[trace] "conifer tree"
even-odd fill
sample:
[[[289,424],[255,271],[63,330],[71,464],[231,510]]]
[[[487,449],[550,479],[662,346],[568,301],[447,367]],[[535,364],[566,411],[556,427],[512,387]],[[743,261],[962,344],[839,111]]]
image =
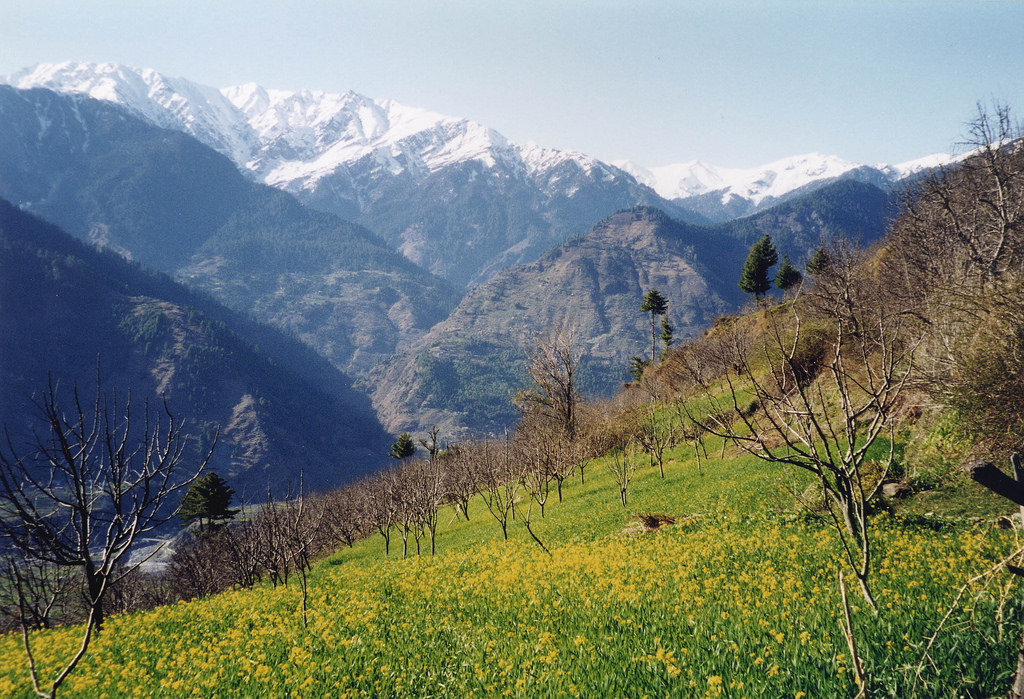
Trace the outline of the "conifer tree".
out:
[[[182,500],[179,515],[185,524],[198,520],[200,532],[213,532],[218,525],[218,521],[225,521],[233,518],[240,510],[229,507],[235,492],[217,472],[211,472],[197,480],[191,485]]]
[[[775,286],[784,291],[785,291],[799,284],[802,280],[802,276],[798,269],[792,265],[788,256],[784,256],[783,260],[777,272],[775,279]]]
[[[409,433],[404,432],[399,435],[397,440],[391,447],[389,454],[393,459],[402,460],[408,458],[414,455],[415,451],[415,444]]]
[[[655,362],[657,358],[657,316],[664,316],[667,312],[668,301],[657,288],[652,288],[645,295],[640,308],[641,312],[650,314],[651,318],[652,349],[651,362]]]
[[[743,267],[739,283],[739,287],[746,293],[752,293],[758,298],[763,297],[772,286],[768,276],[768,270],[778,262],[778,256],[768,233],[763,238],[752,246]]]
[[[643,373],[646,367],[650,365],[650,360],[636,355],[631,357],[627,371],[629,375],[634,382],[639,382],[642,378]]]
[[[664,356],[671,347],[674,342],[673,328],[668,321],[667,316],[662,318],[660,338],[663,344],[662,356]]]
[[[806,273],[812,276],[818,276],[828,269],[831,264],[831,259],[824,247],[819,247],[807,264],[805,268]]]

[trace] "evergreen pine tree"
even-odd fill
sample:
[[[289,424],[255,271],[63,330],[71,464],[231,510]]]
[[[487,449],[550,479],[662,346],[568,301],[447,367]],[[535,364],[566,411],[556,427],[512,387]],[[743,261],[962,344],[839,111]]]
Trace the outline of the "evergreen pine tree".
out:
[[[666,317],[662,317],[660,338],[663,344],[662,356],[663,358],[674,342],[673,329]]]
[[[802,280],[802,276],[798,269],[792,265],[788,257],[789,256],[785,256],[777,272],[775,279],[775,286],[784,291],[785,291],[799,284]]]
[[[631,357],[627,371],[629,375],[634,382],[639,382],[642,378],[643,373],[646,367],[650,365],[650,360],[635,355]]]
[[[667,309],[668,301],[661,292],[656,288],[652,288],[645,294],[640,308],[641,312],[650,314],[651,318],[652,348],[651,360],[652,364],[657,358],[657,317],[666,315]]]
[[[409,433],[404,432],[399,435],[397,440],[392,446],[389,455],[393,458],[399,460],[405,459],[414,455],[415,451],[415,444]]]
[[[831,264],[831,259],[824,247],[819,247],[818,249],[808,262],[805,268],[807,274],[813,276],[817,276],[826,271]]]
[[[185,524],[198,520],[200,532],[212,532],[218,525],[218,521],[225,521],[233,518],[240,510],[229,507],[235,492],[220,475],[212,471],[194,482],[189,488],[181,502],[179,516]]]
[[[739,283],[739,287],[746,293],[753,293],[758,298],[762,297],[772,287],[768,275],[768,270],[778,262],[778,256],[769,235],[767,234],[752,246],[743,267]]]

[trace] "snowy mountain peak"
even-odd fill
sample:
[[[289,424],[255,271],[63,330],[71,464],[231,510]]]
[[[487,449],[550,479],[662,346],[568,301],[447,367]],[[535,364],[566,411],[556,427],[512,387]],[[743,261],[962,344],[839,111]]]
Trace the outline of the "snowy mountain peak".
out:
[[[946,153],[937,153],[895,165],[878,165],[877,169],[887,173],[895,180],[903,179],[927,170],[933,169],[959,161],[968,156],[969,152],[958,156]]]
[[[621,163],[621,167],[667,199],[681,199],[721,191],[723,202],[732,196],[739,196],[752,201],[756,205],[769,198],[777,198],[816,181],[834,179],[863,166],[836,157],[815,152],[783,159],[755,168],[743,169],[721,168],[698,160],[648,169],[629,162]]]
[[[493,166],[497,151],[508,150],[510,144],[498,133],[482,125],[399,104],[391,100],[375,100],[351,91],[339,94],[316,91],[296,92],[270,89],[251,83],[221,90],[151,71],[108,63],[77,63],[42,64],[7,76],[2,81],[21,89],[40,87],[116,103],[160,126],[184,131],[226,155],[258,179],[281,186],[302,179],[309,183],[367,156],[382,157],[401,171],[411,163],[424,171],[432,171],[458,160],[477,160]]]
[[[181,78],[170,78],[150,69],[140,69],[112,63],[65,63],[43,64],[6,76],[4,82],[20,89],[45,88],[64,93],[77,94],[118,104],[139,116],[161,127],[184,131],[239,162],[252,147],[251,137],[237,111],[217,89],[196,84]]]
[[[224,154],[255,179],[297,193],[342,186],[353,193],[344,196],[362,211],[372,179],[403,176],[418,180],[455,164],[477,163],[487,168],[501,167],[559,194],[571,196],[575,190],[571,181],[578,172],[594,181],[612,182],[624,172],[665,199],[680,200],[707,195],[739,216],[741,211],[770,204],[812,186],[819,186],[841,177],[857,177],[882,185],[949,161],[949,156],[935,155],[899,165],[870,168],[832,156],[814,153],[788,157],[753,169],[723,168],[697,160],[648,169],[630,162],[608,164],[579,153],[510,143],[505,137],[485,125],[351,92],[291,91],[268,89],[253,83],[218,89],[163,75],[155,71],[107,63],[76,63],[41,64],[7,76],[2,81],[18,88],[41,87],[117,103],[158,126],[184,131]],[[741,199],[744,207],[732,206]]]

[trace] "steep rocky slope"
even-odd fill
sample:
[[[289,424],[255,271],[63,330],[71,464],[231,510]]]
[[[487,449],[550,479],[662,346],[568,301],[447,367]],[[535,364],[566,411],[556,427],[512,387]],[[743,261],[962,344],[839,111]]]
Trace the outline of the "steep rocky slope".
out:
[[[60,225],[71,234],[103,246],[147,266],[173,274],[236,308],[299,335],[341,368],[358,374],[447,315],[459,296],[446,283],[416,266],[370,231],[326,213],[310,210],[282,191],[246,180],[228,159],[183,133],[158,128],[109,103],[42,90],[19,90],[0,85],[0,195]]]
[[[210,445],[217,430],[221,431],[212,467],[228,478],[239,493],[259,499],[269,486],[279,492],[297,483],[301,472],[308,487],[323,488],[349,481],[379,464],[388,440],[365,397],[351,389],[351,381],[299,342],[229,310],[159,274],[148,273],[110,253],[97,251],[0,199],[0,328],[0,420],[13,444],[21,447],[40,426],[33,405],[51,378],[66,401],[75,382],[88,403],[98,374],[104,391],[131,392],[140,418],[144,399],[155,409],[164,396],[172,412],[183,420],[196,452]]]
[[[659,210],[643,208],[616,213],[581,237],[554,248],[535,262],[504,270],[489,281],[470,291],[450,317],[433,328],[420,343],[383,364],[360,383],[370,392],[383,423],[392,430],[427,428],[435,422],[447,430],[494,431],[509,423],[515,415],[509,399],[516,389],[524,385],[521,364],[526,348],[550,329],[564,324],[576,333],[582,355],[582,387],[592,394],[609,393],[624,380],[629,356],[650,354],[649,318],[638,310],[646,290],[658,287],[669,300],[669,320],[680,338],[694,334],[720,314],[736,307],[743,297],[720,263],[746,253],[741,243],[733,238],[675,221]]]

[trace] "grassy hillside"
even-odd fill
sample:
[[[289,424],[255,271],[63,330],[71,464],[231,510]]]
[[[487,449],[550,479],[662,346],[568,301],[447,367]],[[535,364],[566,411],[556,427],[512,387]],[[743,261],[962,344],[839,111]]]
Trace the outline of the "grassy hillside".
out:
[[[317,564],[311,578],[308,626],[303,626],[298,585],[240,591],[112,619],[66,687],[66,696],[554,696],[807,697],[856,695],[849,654],[838,624],[837,549],[833,532],[794,509],[788,490],[806,485],[798,475],[729,452],[698,469],[690,447],[672,449],[663,481],[655,468],[643,469],[630,488],[630,507],[623,508],[602,460],[588,468],[586,485],[568,484],[564,503],[550,503],[545,520],[532,511],[533,530],[552,552],[548,555],[530,539],[520,519],[507,542],[479,499],[470,502],[471,522],[442,512],[437,556],[384,557],[381,538],[376,535]],[[882,613],[875,618],[851,597],[856,628],[875,696],[990,696],[1008,688],[1022,619],[1019,591],[1005,572],[970,586],[966,584],[1014,548],[1014,536],[985,522],[954,524],[941,519],[878,514],[873,518],[878,549],[877,586]],[[19,636],[0,638],[0,695],[31,696]],[[76,644],[76,628],[35,633],[38,664],[50,670]],[[676,525],[645,532],[633,515],[650,511],[678,516]]]

